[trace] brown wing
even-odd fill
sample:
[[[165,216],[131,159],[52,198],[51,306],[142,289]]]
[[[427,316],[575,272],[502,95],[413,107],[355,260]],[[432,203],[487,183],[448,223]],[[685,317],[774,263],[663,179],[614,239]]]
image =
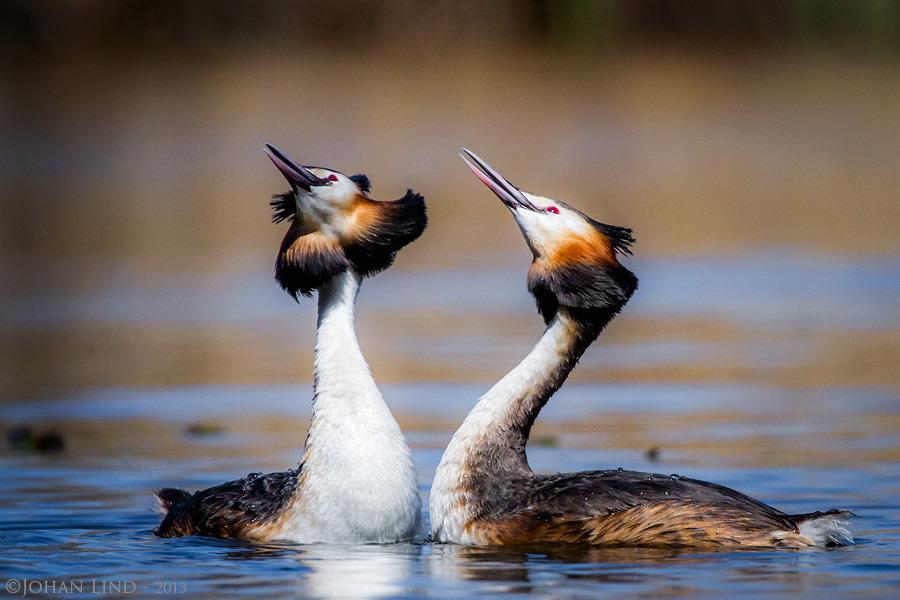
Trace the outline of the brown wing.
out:
[[[170,507],[169,511],[156,532],[160,537],[176,537],[188,535],[203,535],[226,538],[244,538],[255,528],[275,519],[291,500],[298,485],[299,469],[285,472],[265,474],[251,474],[241,479],[196,492]]]
[[[471,524],[488,543],[566,542],[605,545],[680,546],[755,544],[769,537],[773,531],[796,532],[796,527],[787,515],[745,495],[723,486],[683,477],[615,470],[533,477],[517,482],[504,501],[496,503]]]

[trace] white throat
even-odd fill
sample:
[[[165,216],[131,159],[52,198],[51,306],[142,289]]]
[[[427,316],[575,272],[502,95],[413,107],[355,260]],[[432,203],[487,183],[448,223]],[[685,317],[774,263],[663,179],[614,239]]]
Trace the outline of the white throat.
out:
[[[303,542],[390,542],[413,538],[420,524],[420,501],[410,451],[399,427],[385,403],[359,347],[354,326],[354,308],[361,277],[351,270],[335,277],[320,289],[315,368],[315,392],[311,422],[302,461],[301,494],[280,538]]]
[[[315,368],[315,398],[313,408],[313,423],[315,424],[318,413],[327,412],[338,402],[349,403],[354,406],[370,404],[387,409],[360,349],[355,330],[355,305],[360,286],[360,276],[349,270],[332,279],[319,290]]]

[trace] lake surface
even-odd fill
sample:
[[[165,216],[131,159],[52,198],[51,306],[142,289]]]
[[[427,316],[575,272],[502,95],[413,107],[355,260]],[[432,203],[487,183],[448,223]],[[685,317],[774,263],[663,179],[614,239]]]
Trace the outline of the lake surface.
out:
[[[837,507],[855,510],[855,547],[795,552],[682,552],[632,549],[542,548],[488,550],[422,543],[383,546],[263,545],[200,538],[160,539],[151,534],[160,517],[153,512],[152,490],[166,485],[200,489],[253,472],[292,468],[300,454],[309,408],[313,313],[310,301],[299,307],[284,302],[263,272],[206,280],[175,278],[153,290],[126,280],[67,295],[67,302],[40,293],[6,300],[7,325],[32,342],[29,363],[0,408],[0,422],[7,429],[18,423],[64,432],[67,448],[60,454],[0,452],[1,572],[4,578],[29,581],[36,596],[50,585],[79,585],[85,597],[96,591],[159,594],[350,597],[465,597],[505,593],[520,596],[762,596],[895,597],[900,591],[900,423],[894,355],[883,355],[896,341],[898,262],[887,258],[827,263],[801,254],[780,257],[780,276],[770,277],[771,254],[732,258],[635,261],[645,283],[635,301],[588,353],[573,378],[548,405],[535,429],[528,455],[535,470],[548,472],[617,467],[687,475],[732,486],[792,513]],[[387,398],[413,446],[425,507],[434,470],[451,433],[481,393],[525,352],[541,330],[517,269],[476,268],[435,274],[401,271],[366,284],[360,299],[360,337]],[[155,366],[160,356],[190,357],[199,349],[228,363],[231,354],[248,358],[233,382],[222,374],[216,383],[144,384],[144,371],[178,379],[179,365]],[[42,366],[53,360],[78,364],[79,374]],[[154,335],[133,337],[133,323],[150,321]],[[481,289],[476,313],[464,300],[470,289]],[[49,330],[64,348],[38,343]],[[287,310],[297,314],[286,329],[279,316]],[[39,387],[41,372],[56,385]],[[645,450],[660,450],[654,461]]]
[[[840,506],[854,510],[857,546],[827,550],[763,552],[682,552],[632,549],[540,548],[488,550],[422,543],[381,546],[261,545],[201,538],[159,539],[151,534],[159,518],[152,510],[151,490],[168,484],[200,489],[250,472],[294,465],[303,430],[302,409],[286,409],[297,397],[296,390],[260,386],[228,390],[219,387],[107,391],[65,403],[65,415],[55,421],[69,436],[70,450],[53,456],[5,453],[0,459],[2,524],[0,570],[5,578],[98,586],[126,582],[143,595],[181,591],[214,598],[224,593],[272,598],[305,594],[323,597],[468,597],[502,592],[523,596],[718,596],[742,593],[758,596],[892,597],[900,590],[900,465],[897,461],[896,410],[889,397],[845,391],[798,396],[750,389],[725,391],[733,398],[746,394],[760,400],[738,421],[719,418],[704,407],[664,406],[669,390],[643,390],[644,403],[618,408],[612,427],[632,429],[631,435],[660,445],[660,458],[651,463],[639,449],[617,447],[618,432],[604,428],[602,407],[588,414],[599,423],[574,429],[563,426],[568,408],[550,412],[551,427],[539,428],[529,455],[535,469],[545,471],[616,467],[686,474],[736,487],[792,513]],[[424,497],[450,430],[412,424],[414,413],[406,417]],[[387,397],[428,398],[430,402],[459,403],[459,397],[474,397],[469,386],[421,384],[386,388]],[[239,422],[218,418],[220,399],[232,416],[239,396],[266,408]],[[617,395],[618,389],[594,384],[560,399],[559,405],[577,404],[576,395],[600,398]],[[196,419],[218,423],[225,431],[201,436],[189,436],[184,425]],[[867,420],[886,413],[894,419],[893,427],[875,426],[868,436],[847,420]],[[782,402],[810,411],[815,417],[774,419]],[[8,405],[0,415],[24,418],[32,409]],[[693,386],[674,393],[716,394],[722,390]],[[705,432],[702,451],[678,450],[679,444],[691,445]],[[856,407],[852,412],[840,407],[850,399]],[[733,448],[753,448],[744,457]],[[174,408],[180,404],[192,407],[182,413]],[[787,448],[788,458],[775,454]]]

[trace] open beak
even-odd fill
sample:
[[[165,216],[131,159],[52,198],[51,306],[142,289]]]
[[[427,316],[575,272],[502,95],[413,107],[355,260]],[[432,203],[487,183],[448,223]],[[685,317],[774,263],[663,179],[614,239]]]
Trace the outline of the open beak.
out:
[[[459,154],[465,163],[480,180],[499,197],[502,202],[511,210],[522,208],[534,211],[539,210],[521,191],[479,157],[468,149],[462,148]]]
[[[317,177],[306,168],[290,159],[271,144],[265,144],[265,151],[267,155],[287,180],[294,187],[299,187],[307,191],[314,185],[329,185],[328,180]]]

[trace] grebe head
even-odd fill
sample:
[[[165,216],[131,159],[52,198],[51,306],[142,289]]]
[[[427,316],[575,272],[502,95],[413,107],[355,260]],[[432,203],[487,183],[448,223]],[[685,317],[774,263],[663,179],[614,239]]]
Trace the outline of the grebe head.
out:
[[[563,202],[539,196],[519,189],[474,153],[464,148],[460,154],[466,164],[481,181],[498,196],[514,217],[533,255],[528,277],[529,290],[534,295],[543,318],[549,322],[561,307],[588,318],[594,313],[612,316],[622,308],[637,287],[637,277],[618,262],[619,255],[630,254],[634,240],[631,229],[601,223]]]
[[[291,186],[290,191],[273,196],[271,203],[274,223],[289,220],[291,225],[281,245],[276,263],[275,277],[281,287],[296,299],[299,294],[308,295],[336,275],[348,269],[353,269],[363,276],[372,275],[390,266],[399,250],[420,236],[427,224],[424,198],[408,189],[405,197],[392,201],[377,201],[369,198],[370,182],[366,175],[359,174],[351,176],[326,168],[300,165],[268,143],[265,148],[266,153]]]

